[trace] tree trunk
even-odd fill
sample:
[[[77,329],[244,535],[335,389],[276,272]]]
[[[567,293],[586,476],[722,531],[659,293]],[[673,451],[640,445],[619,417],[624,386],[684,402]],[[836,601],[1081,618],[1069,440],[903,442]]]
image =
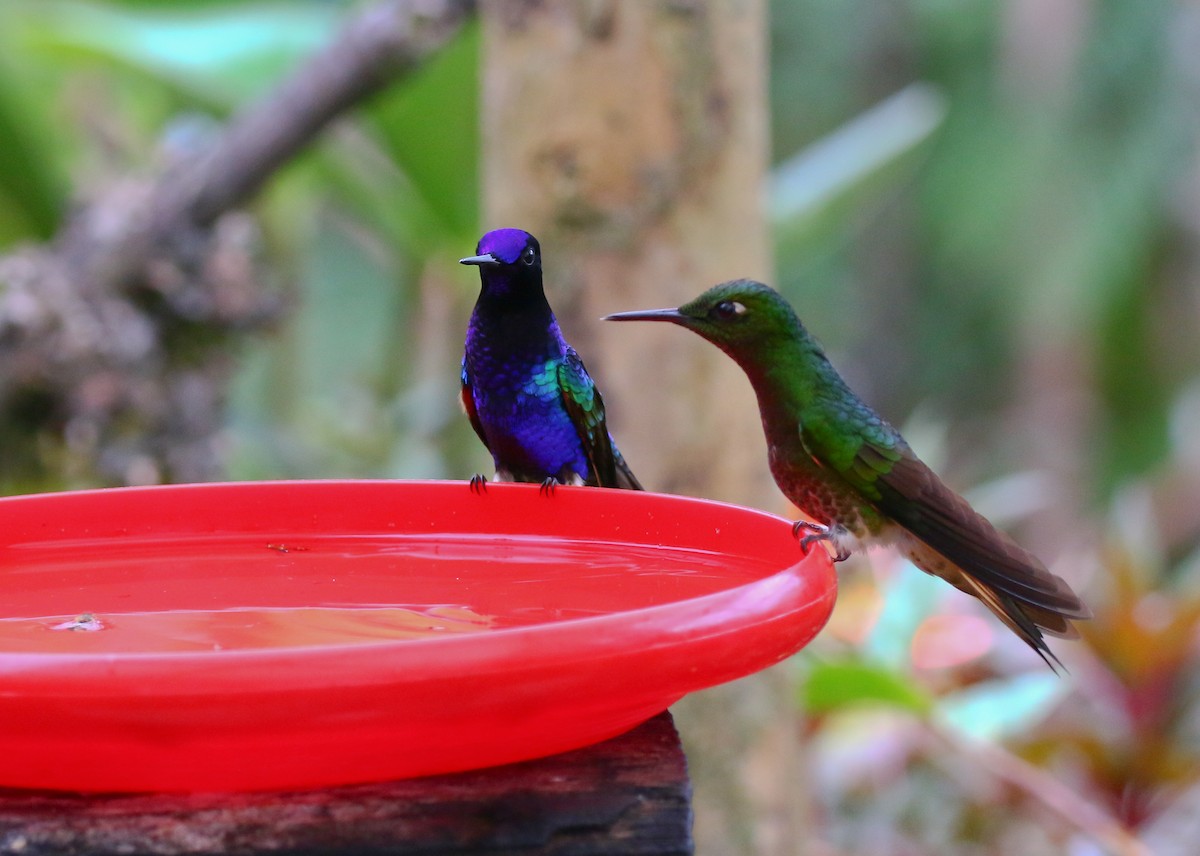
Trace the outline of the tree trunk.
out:
[[[483,181],[487,228],[517,226],[537,234],[543,245],[548,296],[566,331],[603,391],[614,436],[646,489],[703,496],[779,509],[785,506],[769,479],[759,418],[749,385],[734,364],[714,348],[682,330],[640,325],[602,325],[597,319],[608,312],[679,305],[719,281],[739,277],[766,278],[770,271],[769,243],[762,202],[767,156],[765,9],[761,0],[747,2],[549,3],[498,0],[481,5],[484,22]]]
[[[717,282],[742,276],[770,280],[770,250],[763,201],[768,155],[766,88],[766,16],[764,0],[539,3],[522,0],[496,0],[481,4],[484,38],[482,105],[484,208],[487,228],[520,227],[540,237],[549,301],[604,394],[610,427],[631,467],[648,490],[696,495],[781,511],[788,506],[770,480],[758,408],[748,382],[733,362],[694,334],[664,325],[602,324],[598,317],[616,311],[679,305]],[[797,853],[795,740],[782,752],[778,733],[794,734],[790,671],[786,667],[693,697],[674,709],[694,770],[698,852]],[[746,785],[751,778],[771,783],[769,795]],[[767,770],[753,762],[774,746]]]

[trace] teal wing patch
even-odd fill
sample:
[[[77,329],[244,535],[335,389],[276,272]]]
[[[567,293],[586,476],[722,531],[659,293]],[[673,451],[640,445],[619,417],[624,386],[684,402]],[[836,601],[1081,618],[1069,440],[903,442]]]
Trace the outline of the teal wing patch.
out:
[[[809,408],[800,427],[802,444],[813,460],[823,468],[832,470],[870,502],[877,503],[882,497],[880,480],[906,457],[912,457],[912,452],[896,430],[859,400],[851,398],[843,401],[822,401]]]
[[[1068,635],[1073,631],[1062,617],[1083,618],[1090,614],[1065,582],[1049,572],[1038,559],[990,524],[922,462],[894,428],[851,394],[846,401],[826,402],[807,413],[800,432],[807,452],[822,466],[833,470],[886,518],[894,521],[976,580],[1039,611],[1034,621],[1054,634]]]
[[[618,487],[641,490],[640,485],[614,446],[606,426],[606,416],[602,397],[576,352],[568,347],[564,360],[558,365],[557,380],[564,407],[577,432],[589,466],[588,483],[605,487]]]

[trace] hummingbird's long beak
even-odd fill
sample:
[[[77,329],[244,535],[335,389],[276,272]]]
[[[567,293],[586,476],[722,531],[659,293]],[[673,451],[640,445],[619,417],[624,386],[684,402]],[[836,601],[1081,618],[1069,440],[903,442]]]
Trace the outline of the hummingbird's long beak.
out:
[[[613,314],[604,316],[602,320],[611,321],[664,321],[679,324],[685,323],[686,317],[677,309],[669,308],[667,309],[632,311]]]
[[[499,265],[500,263],[492,253],[478,255],[467,257],[460,259],[459,263],[465,265],[486,266]]]

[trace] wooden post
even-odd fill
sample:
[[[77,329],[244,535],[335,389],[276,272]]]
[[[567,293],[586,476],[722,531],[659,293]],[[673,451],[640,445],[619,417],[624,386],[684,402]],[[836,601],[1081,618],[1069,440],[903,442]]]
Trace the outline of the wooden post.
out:
[[[623,735],[589,747],[533,761],[456,774],[309,791],[238,794],[157,795],[89,795],[12,791],[0,793],[0,852],[33,856],[248,856],[334,856],[522,853],[531,856],[590,854],[594,856],[685,856],[692,853],[690,795],[685,761],[670,715],[664,713]]]

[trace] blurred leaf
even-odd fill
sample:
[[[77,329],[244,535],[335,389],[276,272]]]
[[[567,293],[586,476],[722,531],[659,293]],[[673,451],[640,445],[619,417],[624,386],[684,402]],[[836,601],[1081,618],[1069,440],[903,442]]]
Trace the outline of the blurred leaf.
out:
[[[477,22],[467,25],[452,42],[407,79],[379,98],[366,112],[383,141],[383,148],[405,173],[427,210],[436,216],[443,230],[473,237],[479,226],[479,187],[477,168],[480,137],[478,117],[480,32]]]
[[[1145,700],[1158,695],[1164,683],[1182,683],[1195,658],[1197,632],[1200,627],[1200,594],[1179,588],[1161,588],[1160,571],[1142,556],[1120,546],[1110,546],[1103,555],[1103,579],[1110,592],[1107,609],[1092,620],[1080,625],[1080,632],[1096,654],[1113,673],[1113,677]]]
[[[928,713],[932,707],[932,700],[919,686],[908,677],[884,666],[854,661],[815,663],[801,688],[801,702],[808,713],[819,714],[835,712],[854,706],[871,705],[894,707],[920,714]]]
[[[771,177],[771,215],[778,241],[784,244],[801,243],[820,227],[820,220],[850,207],[856,196],[875,179],[933,134],[942,121],[946,108],[937,88],[915,82],[869,109],[776,167]]]
[[[51,149],[39,118],[30,105],[23,103],[18,89],[0,66],[0,153],[0,204],[5,210],[8,229],[0,224],[0,245],[8,244],[14,237],[47,238],[52,235],[65,201],[65,183],[56,172]]]
[[[288,69],[326,43],[340,20],[340,9],[327,4],[234,3],[127,9],[112,6],[67,2],[27,3],[22,18],[24,42],[57,62],[102,61],[146,75],[210,106],[228,107],[250,100],[275,82]]]
[[[1041,722],[1072,688],[1072,682],[1049,672],[1038,671],[1007,678],[979,683],[940,698],[937,708],[938,715],[947,725],[972,738],[997,741],[1019,735]]]
[[[944,583],[932,576],[921,572],[906,561],[900,572],[894,575],[883,594],[884,607],[866,643],[864,654],[872,660],[897,669],[905,669],[911,664],[911,642],[922,621],[932,613],[943,592]]]
[[[398,309],[406,294],[396,286],[392,255],[333,207],[308,213],[307,243],[297,250],[297,308],[267,352],[259,352],[238,376],[231,392],[230,420],[239,443],[232,467],[239,477],[264,477],[272,471],[290,476],[376,475],[393,439],[385,429],[384,401],[377,391],[381,378],[396,369],[390,364]],[[305,188],[294,184],[277,187],[272,194],[272,204],[304,207]]]
[[[0,239],[0,247],[20,238],[48,238],[53,232],[66,201],[65,160],[63,147],[55,144],[49,107],[42,95],[42,88],[31,84],[33,75],[19,62],[7,40],[0,37],[0,154]],[[0,34],[8,32],[15,17],[11,8],[0,11]]]
[[[418,261],[445,241],[446,225],[430,206],[423,193],[380,145],[380,141],[361,132],[361,127],[342,126],[332,129],[325,143],[314,155],[325,187],[334,191],[363,220],[365,225],[379,233],[399,255]]]

